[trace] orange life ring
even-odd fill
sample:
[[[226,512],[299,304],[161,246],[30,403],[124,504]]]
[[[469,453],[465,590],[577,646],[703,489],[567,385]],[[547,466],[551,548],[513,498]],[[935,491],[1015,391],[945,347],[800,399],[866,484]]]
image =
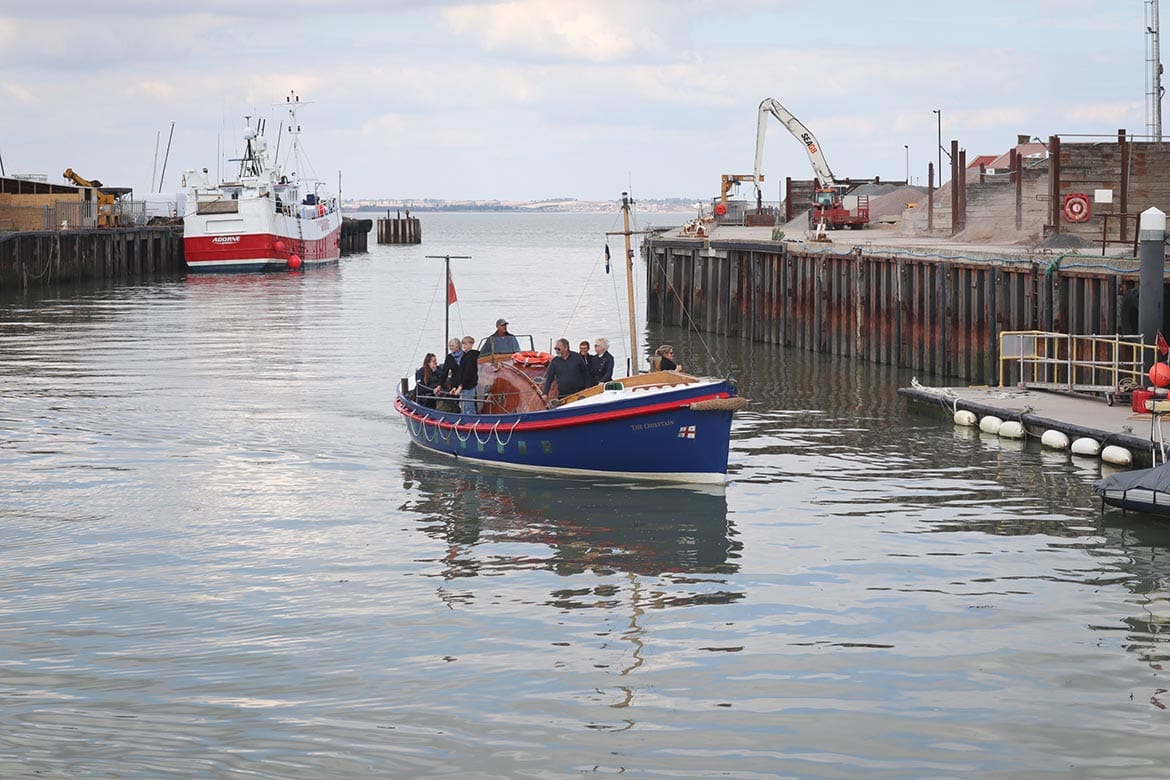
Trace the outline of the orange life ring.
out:
[[[720,203],[716,205],[714,209],[714,213],[718,216],[724,216],[727,212],[727,208],[725,204]]]
[[[1082,193],[1075,193],[1064,196],[1062,209],[1065,220],[1072,223],[1082,223],[1088,221],[1090,217],[1090,203],[1087,195]]]
[[[513,363],[528,368],[538,368],[547,367],[553,357],[548,353],[537,351],[523,351],[512,354]]]

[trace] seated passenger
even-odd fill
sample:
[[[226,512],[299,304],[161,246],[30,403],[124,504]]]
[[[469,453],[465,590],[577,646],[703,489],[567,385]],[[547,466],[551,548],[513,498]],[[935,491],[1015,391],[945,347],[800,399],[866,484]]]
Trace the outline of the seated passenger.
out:
[[[437,398],[437,392],[441,385],[437,356],[433,353],[429,353],[425,356],[422,366],[415,373],[416,386],[415,393],[416,400],[419,404],[435,409]]]
[[[674,352],[672,346],[668,345],[662,345],[655,351],[658,358],[658,370],[682,370],[681,366],[674,362]]]

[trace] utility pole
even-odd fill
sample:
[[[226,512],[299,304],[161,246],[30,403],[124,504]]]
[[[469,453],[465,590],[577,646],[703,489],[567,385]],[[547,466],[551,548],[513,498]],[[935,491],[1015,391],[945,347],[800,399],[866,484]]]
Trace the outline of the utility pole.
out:
[[[909,148],[908,144],[903,144],[906,151],[906,174],[905,181],[906,185],[910,185],[910,175],[909,152]]]

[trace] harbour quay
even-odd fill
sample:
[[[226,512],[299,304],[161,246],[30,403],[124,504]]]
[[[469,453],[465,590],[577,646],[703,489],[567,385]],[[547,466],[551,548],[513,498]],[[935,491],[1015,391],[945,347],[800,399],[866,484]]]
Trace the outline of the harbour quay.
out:
[[[27,289],[81,281],[145,279],[165,275],[180,275],[186,273],[181,226],[141,226],[121,228],[75,228],[51,230],[24,230],[0,234],[0,289]]]
[[[853,181],[842,188],[867,211],[864,223],[834,230],[816,223],[807,207],[817,182],[786,180],[787,201],[729,200],[727,181],[708,209],[680,228],[653,230],[645,240],[647,316],[653,322],[893,366],[942,382],[966,382],[973,395],[943,398],[950,407],[1027,422],[1103,441],[1123,442],[1140,457],[1153,449],[1150,416],[1144,408],[1129,409],[1133,391],[1145,391],[1156,331],[1170,332],[1161,306],[1153,325],[1143,319],[1138,307],[1144,280],[1147,297],[1165,297],[1165,242],[1157,244],[1157,267],[1152,273],[1139,255],[1139,221],[1144,211],[1170,211],[1170,154],[1164,145],[1136,139],[1121,129],[1114,138],[1050,137],[1045,141],[1020,134],[1010,149],[969,159],[957,141],[951,141],[950,181],[936,189],[933,165],[925,188],[903,182]],[[905,396],[937,403],[939,395],[905,387]],[[1027,348],[1043,347],[1035,355],[1022,347],[1021,334],[1034,334]],[[989,398],[973,388],[993,388]]]

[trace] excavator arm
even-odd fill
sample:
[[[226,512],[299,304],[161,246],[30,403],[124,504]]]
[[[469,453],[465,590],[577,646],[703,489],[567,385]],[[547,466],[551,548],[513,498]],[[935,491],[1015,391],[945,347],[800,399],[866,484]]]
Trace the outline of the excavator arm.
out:
[[[759,108],[754,170],[754,181],[758,197],[760,190],[759,182],[764,179],[761,173],[764,146],[769,114],[777,119],[805,146],[819,187],[826,190],[838,187],[841,183],[833,176],[826,159],[815,137],[809,129],[774,99],[766,98],[760,104]]]
[[[88,180],[75,173],[72,168],[67,168],[63,174],[63,178],[79,186],[84,187],[101,188],[102,182],[95,180]]]

